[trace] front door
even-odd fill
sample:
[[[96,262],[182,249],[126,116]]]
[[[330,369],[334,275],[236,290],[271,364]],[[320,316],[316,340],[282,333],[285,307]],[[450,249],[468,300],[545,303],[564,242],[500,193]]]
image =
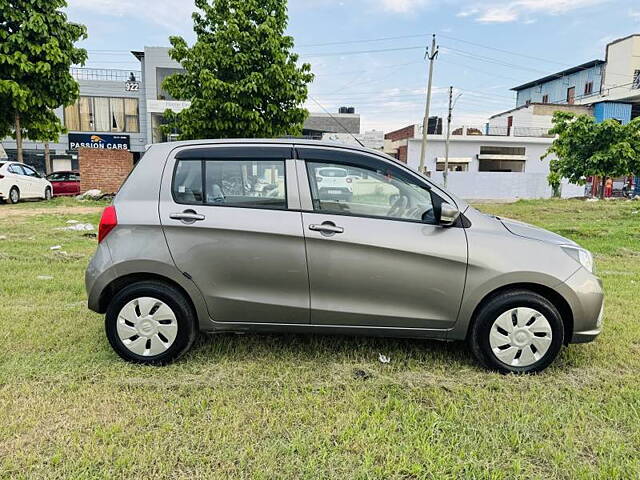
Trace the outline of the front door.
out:
[[[435,224],[434,208],[443,200],[424,183],[405,170],[377,156],[309,148],[299,150],[300,161],[298,167],[302,205],[306,194],[311,197],[308,211],[302,215],[306,239],[311,299],[311,323],[325,325],[388,327],[404,328],[445,329],[454,326],[462,298],[467,268],[467,243],[464,229],[459,227],[445,228]],[[347,169],[353,194],[348,198],[321,192],[322,170],[327,168]]]
[[[293,163],[291,146],[245,146],[185,148],[167,162],[161,190],[160,214],[167,241],[176,266],[194,281],[205,297],[213,321],[288,324],[307,324],[309,320],[309,292],[304,239]],[[293,169],[293,175],[288,175],[287,168]]]
[[[26,165],[22,164],[23,165],[13,165],[20,173],[19,177],[20,181],[19,187],[21,192],[21,198],[32,198],[38,196],[37,187],[37,173],[32,169]]]

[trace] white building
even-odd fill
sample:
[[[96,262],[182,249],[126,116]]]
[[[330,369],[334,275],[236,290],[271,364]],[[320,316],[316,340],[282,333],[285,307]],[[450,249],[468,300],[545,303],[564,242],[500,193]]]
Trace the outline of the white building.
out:
[[[458,134],[450,136],[448,189],[460,197],[471,200],[498,199],[506,200],[536,198],[548,198],[553,194],[547,180],[550,158],[541,159],[554,139],[547,137],[518,137],[480,134],[480,128],[459,127],[452,130]],[[445,162],[445,135],[429,135],[428,139],[425,166],[428,175],[439,183],[443,183],[443,173]],[[406,139],[406,163],[410,167],[418,171],[420,160],[422,139],[419,135]],[[584,187],[564,183],[562,190],[562,197],[584,196]]]

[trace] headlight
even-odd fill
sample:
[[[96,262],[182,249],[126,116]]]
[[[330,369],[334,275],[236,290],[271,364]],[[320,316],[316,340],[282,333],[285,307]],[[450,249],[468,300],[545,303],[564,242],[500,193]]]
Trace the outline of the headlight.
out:
[[[582,248],[574,246],[562,246],[562,249],[577,262],[590,272],[594,274],[594,263],[592,254],[588,251]]]

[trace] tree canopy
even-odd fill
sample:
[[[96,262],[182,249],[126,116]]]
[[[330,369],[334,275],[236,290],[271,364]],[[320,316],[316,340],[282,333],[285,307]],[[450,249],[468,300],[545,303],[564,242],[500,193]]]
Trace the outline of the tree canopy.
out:
[[[79,94],[79,86],[70,73],[71,65],[83,65],[87,58],[86,50],[74,47],[76,42],[86,37],[86,28],[82,25],[69,22],[66,15],[62,10],[67,5],[66,0],[0,0],[0,105],[2,109],[0,115],[0,136],[12,135],[18,141],[18,160],[22,161],[21,154],[23,136],[36,140],[55,141],[65,129],[53,111],[60,106],[73,104]]]
[[[186,72],[169,76],[162,85],[173,98],[192,102],[190,106],[179,113],[165,112],[165,133],[178,132],[181,139],[257,137],[273,137],[299,134],[308,113],[302,106],[308,95],[307,85],[314,79],[309,63],[298,65],[298,55],[292,52],[294,44],[292,37],[284,35],[288,21],[286,0],[195,0],[197,11],[193,14],[194,28],[197,39],[191,48],[182,37],[171,37],[170,56],[182,65]]]
[[[553,117],[553,128],[549,131],[557,137],[542,159],[554,153],[557,158],[551,162],[551,171],[576,184],[584,184],[586,178],[590,176],[613,177],[640,173],[640,117],[625,125],[614,119],[608,119],[598,124],[593,116],[579,115],[568,112],[556,112]]]

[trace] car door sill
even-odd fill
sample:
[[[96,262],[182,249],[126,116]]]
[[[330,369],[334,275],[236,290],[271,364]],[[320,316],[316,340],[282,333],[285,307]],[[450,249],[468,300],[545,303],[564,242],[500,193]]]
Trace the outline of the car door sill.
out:
[[[202,330],[205,331],[234,331],[238,332],[257,331],[265,330],[269,331],[292,332],[307,330],[310,331],[331,331],[342,332],[347,335],[349,330],[362,333],[369,332],[388,333],[394,335],[403,335],[403,333],[410,337],[428,335],[438,336],[450,332],[452,328],[439,329],[431,328],[396,327],[390,326],[360,325],[340,325],[318,324],[265,323],[251,322],[217,322],[210,319],[210,324]]]

